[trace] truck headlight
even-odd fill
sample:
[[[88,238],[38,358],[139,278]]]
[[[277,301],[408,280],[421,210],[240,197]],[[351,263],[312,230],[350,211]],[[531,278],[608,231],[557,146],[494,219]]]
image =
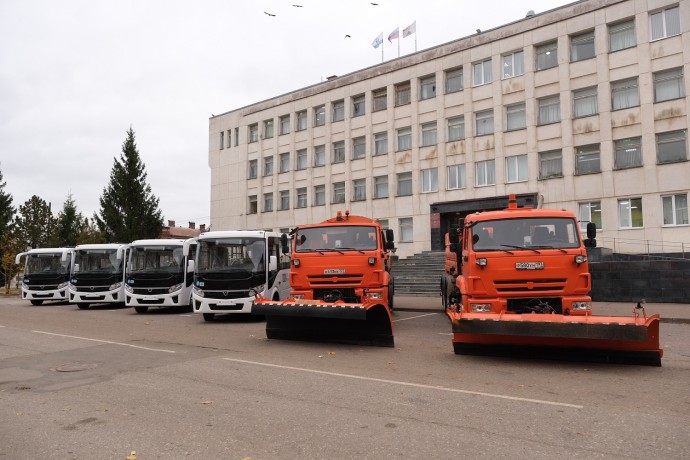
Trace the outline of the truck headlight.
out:
[[[591,302],[572,302],[572,306],[571,307],[573,311],[586,311],[591,310]]]
[[[177,284],[170,287],[168,291],[169,293],[173,293],[182,289],[183,288],[183,284],[181,283],[179,284]]]
[[[477,258],[475,262],[475,263],[481,267],[483,267],[487,266],[487,262],[488,263],[486,258]]]
[[[118,282],[113,284],[109,287],[109,290],[114,291],[112,290],[117,290],[122,286],[122,282]]]
[[[383,298],[383,293],[381,292],[367,292],[365,295],[368,299],[373,300],[382,300]]]
[[[491,312],[491,304],[470,304],[471,311],[474,312]]]
[[[290,297],[292,300],[297,302],[304,301],[305,299],[305,295],[303,294],[291,294]]]
[[[587,257],[582,255],[576,255],[575,258],[575,263],[578,265],[583,264],[581,263],[587,262]]]

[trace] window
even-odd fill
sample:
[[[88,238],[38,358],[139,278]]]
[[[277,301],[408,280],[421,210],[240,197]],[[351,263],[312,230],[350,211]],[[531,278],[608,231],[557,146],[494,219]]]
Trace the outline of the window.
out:
[[[630,20],[616,24],[614,24],[609,26],[609,51],[613,52],[629,48],[636,46],[635,25],[634,20]]]
[[[307,112],[308,111],[304,110],[303,111],[297,112],[297,124],[296,131],[300,131],[308,129],[307,128]]]
[[[387,154],[388,150],[387,132],[374,133],[374,156],[382,155]]]
[[[365,114],[365,96],[366,95],[363,94],[352,97],[352,117],[361,116]]]
[[[437,168],[431,168],[427,169],[423,169],[420,171],[421,185],[421,193],[438,192],[438,172]]]
[[[325,185],[316,185],[318,186],[314,186],[314,196],[313,205],[316,206],[320,206],[325,205],[326,201],[325,194]]]
[[[574,118],[587,117],[598,113],[597,88],[595,87],[591,87],[573,91],[573,114]]]
[[[314,107],[314,125],[315,127],[322,126],[325,124],[326,118],[326,110],[325,105],[319,105],[321,106]]]
[[[281,116],[279,120],[280,124],[280,133],[281,135],[288,134],[290,131],[290,115],[283,115],[285,116]]]
[[[623,139],[614,141],[614,169],[624,169],[642,166],[642,160],[641,137],[636,137],[634,138]]]
[[[273,210],[273,194],[272,192],[270,193],[264,193],[263,198],[263,212],[272,212]]]
[[[289,201],[289,191],[285,190],[286,191],[281,191],[279,192],[280,196],[280,210],[287,210],[290,208]]]
[[[591,222],[595,224],[598,229],[602,228],[601,204],[598,200],[597,202],[593,202],[579,203],[579,213],[580,227],[583,231],[587,229],[587,224]]]
[[[231,137],[232,131],[233,130],[229,129],[227,131],[227,148],[230,148],[231,146]]]
[[[249,143],[257,142],[258,140],[258,123],[254,123],[256,124],[249,125],[248,129],[249,131]]]
[[[463,80],[464,76],[462,67],[457,68],[446,71],[446,88],[445,86],[446,93],[451,93],[461,91],[463,90],[464,86]]]
[[[659,102],[684,97],[684,88],[683,69],[681,68],[674,69],[653,73],[654,94],[655,102]]]
[[[558,66],[557,46],[557,42],[553,41],[536,47],[535,53],[536,55],[536,70],[543,70],[554,67]]]
[[[570,42],[571,44],[571,62],[579,61],[595,57],[594,31],[590,31],[585,33],[574,36],[571,36]]]
[[[358,159],[365,158],[366,154],[366,139],[364,135],[359,137],[353,138],[352,143],[352,159]]]
[[[600,172],[600,148],[599,144],[588,145],[576,147],[576,169],[575,174],[580,175]]]
[[[306,187],[296,188],[296,195],[297,199],[295,208],[306,208],[307,206],[307,189]]]
[[[475,163],[475,182],[476,186],[480,186],[495,185],[495,160],[491,160],[481,161]]]
[[[284,173],[289,171],[290,169],[290,154],[291,153],[287,152],[285,153],[281,153],[279,156],[279,173]]]
[[[384,87],[373,91],[373,111],[379,111],[387,109],[387,89]]]
[[[332,112],[333,110],[332,118],[333,122],[342,121],[344,118],[345,108],[344,104],[344,100],[337,100],[339,101],[334,101],[332,104]]]
[[[476,127],[476,136],[486,135],[494,133],[494,126],[493,109],[483,111],[475,113]]]
[[[395,105],[398,106],[405,105],[410,103],[410,82],[408,81],[395,85]]]
[[[273,175],[273,156],[269,156],[264,158],[263,172],[263,176],[269,176]]]
[[[558,95],[538,99],[538,125],[550,124],[551,123],[556,123],[560,121],[560,100]]]
[[[459,116],[447,120],[448,128],[448,141],[453,141],[465,139],[465,127],[464,116]]]
[[[388,175],[383,175],[385,176],[380,176],[374,177],[374,198],[388,198]]]
[[[452,165],[447,167],[448,178],[447,179],[447,189],[449,190],[466,188],[466,172],[465,164],[461,164],[457,165]]]
[[[333,142],[333,158],[332,163],[341,163],[345,161],[345,145],[344,141]]]
[[[638,86],[638,77],[617,81],[611,83],[612,103],[612,110],[619,110],[627,108],[639,106],[640,102]]]
[[[237,127],[233,130],[235,130],[235,135],[234,137],[235,141],[234,145],[237,146],[238,146],[239,142],[239,127]]]
[[[263,123],[263,129],[264,137],[262,138],[266,139],[273,138],[274,134],[274,123],[273,119],[269,119],[271,120],[265,120]]]
[[[412,195],[412,172],[406,172],[402,173],[397,173],[397,196],[407,196]]]
[[[413,218],[399,218],[400,234],[400,242],[413,242]]]
[[[526,128],[526,108],[525,103],[515,104],[506,106],[506,129],[509,131],[515,130],[522,129]]]
[[[401,128],[397,130],[397,150],[399,151],[408,150],[412,148],[411,139],[411,127],[407,127],[405,128]]]
[[[523,51],[518,51],[502,56],[503,78],[508,78],[525,74],[524,73],[524,55]]]
[[[247,213],[250,214],[256,214],[258,211],[257,195],[252,195],[248,196],[248,208]]]
[[[357,179],[353,181],[353,196],[352,201],[361,201],[366,200],[366,179]]]
[[[507,183],[515,182],[528,181],[528,156],[524,154],[521,155],[506,157]]]
[[[334,204],[345,203],[345,182],[337,182],[333,184],[333,199],[332,203]]]
[[[296,152],[296,160],[295,169],[298,170],[303,170],[307,168],[308,162],[307,153],[307,149],[301,149]]]
[[[248,176],[249,179],[256,179],[258,174],[258,160],[254,159],[249,161],[249,165]]]
[[[388,219],[375,219],[381,226],[383,229],[387,229],[389,228]]]
[[[431,75],[423,78],[420,81],[420,99],[423,100],[435,97],[436,95],[436,86],[435,75]]]
[[[422,137],[422,146],[436,145],[437,141],[437,126],[436,122],[426,123],[421,125]]]
[[[689,222],[688,217],[688,203],[687,194],[675,194],[677,195],[666,196],[662,196],[663,220],[663,226],[688,225]]]
[[[678,5],[673,7],[650,14],[651,32],[651,41],[665,38],[680,34],[680,13]]]
[[[325,145],[314,146],[314,167],[324,166],[326,164],[325,151]]]
[[[680,130],[663,133],[656,134],[657,152],[657,163],[659,164],[683,161],[687,159],[687,130]]]
[[[225,135],[224,131],[222,131],[218,134],[220,134],[219,139],[219,149],[222,150],[224,149],[224,141]]]
[[[643,227],[642,201],[641,198],[629,198],[618,200],[619,220],[619,226],[621,229],[632,228],[639,228]]]
[[[473,76],[474,80],[473,85],[477,86],[490,83],[492,80],[492,62],[490,58],[486,60],[473,64]]]
[[[558,177],[562,177],[562,154],[561,149],[539,153],[540,170],[539,171],[539,179],[548,179]]]

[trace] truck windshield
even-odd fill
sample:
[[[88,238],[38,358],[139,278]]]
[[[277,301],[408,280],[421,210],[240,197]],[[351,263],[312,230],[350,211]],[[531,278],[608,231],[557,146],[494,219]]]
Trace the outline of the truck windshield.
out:
[[[196,270],[198,274],[204,274],[210,272],[233,272],[264,273],[266,261],[266,241],[261,238],[224,238],[220,239],[199,240]]]
[[[153,272],[182,273],[184,268],[184,259],[182,246],[172,246],[143,246],[131,247],[130,252],[128,269],[131,273],[142,272]]]
[[[117,249],[92,249],[88,250],[80,250],[76,251],[75,260],[75,266],[79,264],[79,269],[78,273],[93,273],[114,274],[122,272],[122,259],[117,259]]]
[[[71,257],[69,253],[64,261],[62,261],[62,253],[39,253],[37,254],[29,254],[25,269],[25,275],[56,273],[59,274],[68,274]]]
[[[516,218],[496,220],[481,221],[472,226],[472,244],[475,251],[534,249],[565,248],[576,248],[580,246],[579,236],[575,220],[570,218]]]
[[[354,251],[373,250],[377,250],[377,227],[371,226],[353,226],[338,226],[326,227],[302,228],[295,234],[296,242],[296,252],[335,251],[356,250]]]

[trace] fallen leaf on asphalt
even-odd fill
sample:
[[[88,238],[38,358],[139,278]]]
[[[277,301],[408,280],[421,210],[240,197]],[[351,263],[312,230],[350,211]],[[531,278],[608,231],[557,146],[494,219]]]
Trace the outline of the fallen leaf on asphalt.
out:
[[[207,405],[211,405],[213,402],[209,400],[203,400],[205,401],[201,401],[201,404]]]
[[[323,358],[323,355],[319,355],[318,358]]]
[[[332,356],[336,354],[336,352],[327,352],[329,353],[327,354]]]

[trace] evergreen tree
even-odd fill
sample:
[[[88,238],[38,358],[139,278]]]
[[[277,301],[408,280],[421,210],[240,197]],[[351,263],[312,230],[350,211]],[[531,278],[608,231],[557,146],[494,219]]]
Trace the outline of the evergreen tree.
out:
[[[83,228],[87,225],[86,218],[77,210],[76,203],[69,192],[66,201],[64,202],[62,211],[58,215],[55,230],[53,237],[53,246],[58,247],[72,247],[76,245],[79,236]]]
[[[4,191],[6,183],[3,180],[3,175],[0,169],[0,239],[2,239],[9,231],[15,213],[15,209],[12,205],[13,197]]]
[[[100,200],[101,209],[99,213],[94,215],[94,219],[100,231],[108,242],[117,242],[128,243],[137,239],[152,238],[159,238],[163,227],[162,214],[158,207],[159,199],[152,194],[151,187],[146,182],[147,174],[143,163],[140,158],[135,141],[135,135],[131,127],[127,132],[127,138],[122,146],[122,153],[119,161],[115,159],[108,186],[104,190]]]
[[[28,247],[33,248],[49,247],[52,237],[53,230],[55,226],[55,220],[52,214],[50,204],[46,203],[42,198],[34,195],[23,205],[19,206],[18,216],[15,217],[14,225],[17,237],[21,241]]]
[[[9,289],[9,284],[13,274],[12,269],[16,253],[21,252],[22,248],[17,251],[17,245],[12,233],[12,222],[15,213],[15,209],[12,205],[13,198],[10,194],[5,192],[4,189],[6,184],[3,180],[2,172],[0,169],[0,276],[4,285]]]
[[[84,224],[79,233],[77,237],[77,244],[99,244],[106,243],[106,239],[102,232],[99,231],[93,220],[89,220],[88,218],[84,218]]]

